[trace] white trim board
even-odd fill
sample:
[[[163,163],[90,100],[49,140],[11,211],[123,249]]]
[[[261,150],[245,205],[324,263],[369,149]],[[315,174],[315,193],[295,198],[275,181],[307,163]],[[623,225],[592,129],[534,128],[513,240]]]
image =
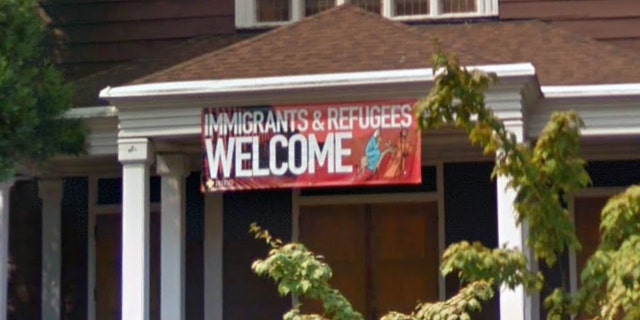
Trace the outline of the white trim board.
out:
[[[110,100],[112,106],[78,108],[68,111],[67,117],[83,119],[89,129],[88,146],[90,155],[102,155],[115,154],[117,150],[117,138],[156,137],[173,138],[177,136],[196,138],[200,131],[200,115],[202,108],[228,105],[245,106],[268,102],[276,104],[309,104],[354,101],[417,98],[426,95],[434,76],[432,68],[413,69],[236,79],[169,82],[103,88],[100,94],[102,98]],[[587,127],[582,133],[586,136],[640,135],[640,83],[566,86],[539,86],[534,66],[528,63],[476,66],[468,67],[498,74],[500,81],[487,94],[487,102],[501,118],[523,118],[528,137],[536,137],[547,121],[552,111],[573,109],[578,111],[585,120]]]
[[[604,84],[584,85],[562,86],[541,86],[541,90],[546,98],[579,98],[600,97],[607,96],[605,97],[622,96],[640,96],[640,83],[628,83],[624,84]]]
[[[601,197],[610,197],[623,192],[628,188],[626,187],[590,187],[592,188],[587,188],[580,191],[572,196],[575,198],[580,198]]]
[[[118,109],[114,106],[87,106],[85,107],[72,108],[65,113],[65,118],[78,118],[82,119],[91,118],[97,118],[118,117]]]
[[[433,202],[438,200],[438,196],[436,192],[428,192],[424,193],[408,193],[386,194],[369,194],[347,195],[333,195],[311,196],[305,196],[301,195],[297,197],[297,204],[300,206],[314,205],[315,206],[339,204],[362,204],[399,203],[428,202]]]
[[[385,84],[415,82],[429,82],[433,80],[433,69],[429,68],[414,69],[339,73],[255,78],[170,82],[134,85],[115,87],[108,87],[100,91],[100,98],[115,102],[121,102],[125,98],[171,96],[199,94],[270,91],[311,88],[352,86],[372,84]],[[495,73],[501,78],[520,77],[530,77],[535,75],[535,69],[531,63],[510,64],[471,66],[467,69],[478,69],[486,72]]]
[[[122,204],[110,204],[106,205],[100,204],[96,204],[93,209],[96,215],[121,215],[122,211]],[[161,207],[159,202],[153,202],[149,204],[151,214],[159,212]]]

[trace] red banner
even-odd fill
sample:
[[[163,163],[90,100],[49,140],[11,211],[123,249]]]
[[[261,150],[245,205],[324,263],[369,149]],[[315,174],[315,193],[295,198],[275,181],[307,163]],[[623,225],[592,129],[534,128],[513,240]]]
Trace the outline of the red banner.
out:
[[[209,108],[202,111],[203,171],[203,190],[210,191],[279,188],[415,184],[421,183],[421,138],[414,115],[415,100],[404,101],[373,102],[325,105],[236,107],[232,108]]]

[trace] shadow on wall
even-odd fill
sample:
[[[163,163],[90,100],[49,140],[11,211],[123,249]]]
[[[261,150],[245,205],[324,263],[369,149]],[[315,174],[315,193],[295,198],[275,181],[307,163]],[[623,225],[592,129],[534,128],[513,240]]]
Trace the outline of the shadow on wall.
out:
[[[8,320],[37,320],[41,318],[42,250],[42,235],[41,202],[38,196],[37,181],[18,181],[12,188],[10,202],[9,268],[8,295]],[[62,202],[62,236],[61,296],[62,304],[56,307],[61,309],[62,319],[86,319],[86,256],[87,178],[71,178],[65,180],[65,187]]]
[[[9,226],[10,230],[9,247],[8,300],[8,320],[40,319],[41,299],[40,289],[41,285],[41,235],[40,202],[37,196],[37,184],[33,181],[18,181],[14,186],[11,192],[10,205],[10,219]]]

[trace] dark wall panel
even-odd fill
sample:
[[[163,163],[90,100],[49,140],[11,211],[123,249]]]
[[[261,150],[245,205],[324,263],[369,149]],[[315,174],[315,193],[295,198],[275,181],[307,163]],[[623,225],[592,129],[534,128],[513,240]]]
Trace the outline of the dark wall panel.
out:
[[[545,285],[540,293],[540,311],[541,319],[546,319],[547,315],[546,309],[544,306],[544,299],[550,295],[556,288],[563,288],[566,290],[570,290],[570,283],[569,255],[566,251],[554,266],[548,267],[543,261],[539,262],[539,270],[543,275],[545,279]]]
[[[38,187],[36,181],[20,181],[15,183],[10,195],[9,228],[9,257],[8,302],[8,320],[40,319],[41,297],[41,226],[41,206],[37,191]]]
[[[88,178],[69,178],[64,180],[62,206],[62,262],[61,275],[62,281],[61,294],[63,319],[73,319],[81,320],[87,318],[87,251],[88,237],[87,233],[88,227]]]
[[[494,163],[485,163],[465,163],[445,164],[444,168],[445,206],[445,237],[446,245],[465,240],[470,242],[479,241],[489,248],[494,248],[498,246],[496,183],[490,178]],[[499,319],[499,303],[498,294],[492,301],[484,305],[483,312],[472,318],[492,320]],[[448,277],[446,281],[447,297],[457,293],[459,286],[459,280],[455,277]]]
[[[597,161],[589,162],[587,166],[587,170],[591,178],[594,187],[623,187],[640,183],[640,161],[636,160],[621,160],[619,161]]]
[[[186,185],[186,263],[185,281],[186,299],[186,319],[195,320],[200,320],[204,319],[204,259],[203,255],[204,231],[204,199],[203,195],[200,191],[200,173],[193,173],[187,178]]]
[[[98,186],[97,203],[99,205],[107,205],[120,204],[122,201],[122,178],[102,178],[97,181]],[[161,186],[161,178],[158,176],[151,176],[149,182],[149,201],[154,202],[160,202]]]
[[[251,223],[256,222],[264,228],[269,230],[271,234],[285,241],[291,240],[291,190],[282,191],[259,191],[227,193],[224,196],[224,290],[224,319],[235,319],[271,320],[281,318],[284,312],[290,307],[291,301],[289,297],[280,297],[273,281],[265,278],[260,278],[251,271],[251,264],[256,258],[265,258],[270,248],[262,241],[255,240],[248,232]]]
[[[567,0],[505,0],[500,0],[500,16],[504,19],[525,19],[536,18],[540,19],[575,20],[601,19],[622,18],[635,18],[640,17],[640,7],[636,0],[583,0],[579,1]]]
[[[449,244],[463,240],[472,241],[481,241],[485,246],[494,247],[498,245],[497,234],[497,223],[496,184],[490,178],[494,163],[461,163],[459,164],[446,164],[444,168],[445,184],[445,235],[446,243]]]

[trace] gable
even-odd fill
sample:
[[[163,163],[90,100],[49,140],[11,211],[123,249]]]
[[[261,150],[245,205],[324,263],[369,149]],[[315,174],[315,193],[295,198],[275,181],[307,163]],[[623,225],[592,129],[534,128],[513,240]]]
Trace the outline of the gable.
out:
[[[207,54],[173,67],[136,80],[132,83],[142,83],[215,79],[246,78],[344,72],[390,70],[429,67],[431,55],[434,50],[434,40],[438,40],[445,51],[458,55],[462,63],[468,65],[499,64],[531,62],[536,68],[542,85],[594,84],[640,82],[640,60],[636,54],[555,28],[539,21],[519,22],[492,22],[465,24],[446,24],[411,26],[392,21],[353,6],[345,5],[324,12],[295,24],[283,27],[218,51]],[[607,60],[606,68],[599,64]]]
[[[534,64],[541,85],[562,85],[636,83],[640,82],[640,60],[637,54],[556,28],[538,21],[516,22],[481,22],[465,24],[444,24],[408,25],[390,20],[350,5],[342,5],[295,23],[255,36],[239,34],[230,39],[208,41],[207,46],[196,42],[187,42],[176,48],[177,54],[169,54],[153,59],[146,57],[136,64],[130,64],[98,74],[78,82],[79,91],[83,96],[82,102],[93,106],[99,90],[107,86],[178,81],[253,78],[277,76],[410,69],[430,67],[430,63],[434,40],[438,40],[445,51],[456,54],[464,65],[503,64],[529,62]]]
[[[431,44],[425,43],[422,33],[403,24],[387,20],[377,15],[353,6],[345,5],[324,12],[294,24],[282,27],[219,51],[210,53],[158,73],[134,81],[134,83],[212,79],[257,77],[380,70],[402,69],[428,66],[429,55],[423,50]]]

